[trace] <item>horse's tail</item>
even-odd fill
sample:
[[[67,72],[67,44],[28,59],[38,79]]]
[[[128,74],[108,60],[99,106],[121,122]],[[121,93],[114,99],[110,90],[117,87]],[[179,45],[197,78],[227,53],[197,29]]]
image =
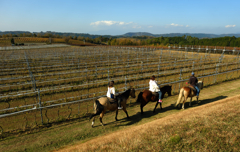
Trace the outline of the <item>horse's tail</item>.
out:
[[[182,88],[181,87],[178,99],[175,105],[175,107],[179,104],[183,96],[184,89]]]
[[[141,102],[143,92],[140,92],[137,98],[136,102],[139,103]]]
[[[104,109],[103,105],[100,104],[99,100],[95,100],[94,105],[95,114],[92,114],[90,117],[91,120],[94,116],[98,115],[102,114],[101,113]]]

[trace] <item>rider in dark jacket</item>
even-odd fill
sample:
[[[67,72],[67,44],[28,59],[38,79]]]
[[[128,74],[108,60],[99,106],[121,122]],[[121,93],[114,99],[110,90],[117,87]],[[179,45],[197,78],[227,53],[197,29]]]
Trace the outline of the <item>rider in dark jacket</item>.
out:
[[[197,85],[198,81],[198,79],[194,76],[194,72],[192,72],[192,76],[190,78],[188,83],[193,86],[194,86],[194,87],[197,91],[196,95],[198,98],[200,91]]]

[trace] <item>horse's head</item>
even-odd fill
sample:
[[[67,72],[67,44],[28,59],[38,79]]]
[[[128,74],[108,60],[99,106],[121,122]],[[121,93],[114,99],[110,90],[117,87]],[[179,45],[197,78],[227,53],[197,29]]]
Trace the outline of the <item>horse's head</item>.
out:
[[[203,81],[198,81],[197,85],[199,89],[203,89]]]
[[[131,87],[130,90],[130,96],[133,98],[137,97],[135,95],[135,89]]]
[[[164,95],[167,91],[169,97],[170,95],[171,97],[172,86],[168,85],[163,86],[165,87],[160,88],[160,89]]]
[[[167,89],[168,96],[171,96],[172,88],[173,87],[169,85],[168,90]]]

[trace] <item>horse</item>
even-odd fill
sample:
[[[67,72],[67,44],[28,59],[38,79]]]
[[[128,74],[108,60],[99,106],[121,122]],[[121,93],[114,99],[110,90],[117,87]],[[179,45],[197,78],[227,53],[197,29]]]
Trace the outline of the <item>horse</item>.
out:
[[[148,90],[143,90],[145,91],[140,92],[136,101],[138,103],[140,102],[141,103],[140,107],[141,111],[141,114],[143,114],[143,107],[150,101],[154,102],[159,100],[158,93],[157,94],[157,95]],[[168,85],[161,87],[160,89],[162,93],[162,99],[163,99],[166,92],[168,93],[168,96],[172,96],[171,95],[172,86]],[[157,102],[153,111],[153,113],[155,112],[156,108],[159,103],[160,102]],[[162,103],[160,103],[160,107],[162,110]]]
[[[106,97],[102,97],[96,100],[95,100],[94,104],[94,108],[95,114],[92,114],[90,117],[90,121],[93,117],[92,126],[93,127],[95,119],[95,116],[100,115],[100,118],[99,118],[102,125],[103,127],[104,125],[102,119],[104,115],[107,110],[114,111],[116,110],[116,113],[115,120],[118,121],[117,117],[118,113],[118,109],[117,102],[110,98]],[[123,110],[126,114],[128,119],[129,118],[130,118],[127,112],[126,107],[127,100],[129,97],[130,96],[133,98],[135,98],[135,89],[133,88],[129,88],[129,89],[122,93],[116,96],[116,98],[121,98],[121,105],[123,108]],[[113,102],[110,101],[112,100]]]
[[[182,105],[182,109],[184,109],[184,104],[187,100],[188,97],[191,97],[189,104],[190,107],[191,105],[192,97],[196,96],[196,91],[194,91],[195,88],[188,86],[184,86],[186,87],[182,87],[180,90],[179,96],[177,101],[175,105],[176,108],[177,106],[181,101],[182,97],[184,97],[183,103]],[[198,81],[197,85],[199,89],[201,89],[202,91],[203,87],[203,81]],[[198,96],[197,98],[197,103],[198,101]]]

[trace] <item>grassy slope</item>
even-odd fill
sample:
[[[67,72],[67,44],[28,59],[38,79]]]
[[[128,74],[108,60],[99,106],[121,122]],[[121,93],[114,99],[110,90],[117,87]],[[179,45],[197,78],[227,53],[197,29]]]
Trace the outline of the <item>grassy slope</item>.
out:
[[[231,97],[201,106],[189,109],[176,114],[173,114],[151,122],[124,130],[91,140],[85,143],[63,149],[60,151],[180,151],[239,151],[240,145],[240,130],[239,126],[240,124],[239,120],[240,108],[240,95]]]
[[[162,111],[158,109],[155,114],[152,113],[155,103],[151,103],[144,107],[145,113],[143,116],[139,113],[140,111],[139,105],[135,106],[128,107],[128,111],[131,118],[130,120],[125,119],[125,114],[121,111],[119,114],[120,121],[116,122],[114,119],[116,113],[107,113],[103,119],[103,122],[107,125],[104,127],[100,126],[99,120],[97,119],[95,128],[91,128],[91,122],[84,120],[77,120],[56,125],[47,128],[47,127],[40,130],[35,133],[29,133],[21,134],[4,139],[0,140],[0,147],[1,151],[47,151],[55,149],[64,146],[78,143],[78,144],[89,140],[98,136],[100,139],[104,138],[100,136],[119,130],[125,130],[131,127],[136,126],[150,122],[156,119],[160,121],[166,119],[165,117],[177,113],[182,113],[182,110],[177,110],[171,106],[176,100],[178,96],[171,96],[173,97],[166,98],[163,105],[164,109]],[[186,112],[187,112],[199,106],[200,109],[204,110],[201,105],[205,105],[205,104],[229,97],[239,94],[240,88],[239,89],[240,80],[236,80],[227,82],[217,85],[205,88],[203,89],[200,96],[201,104],[193,103],[193,108],[189,108],[187,103],[185,106]],[[165,148],[166,140],[172,138],[173,142],[182,143],[177,141],[185,141],[186,137],[185,138],[183,133],[180,128],[175,129],[170,126],[162,126],[159,124],[154,126],[153,130],[157,133],[156,137],[160,137],[157,145],[155,142],[155,146],[160,145]],[[153,142],[155,136],[148,136],[146,135],[142,137],[147,138],[147,139],[144,143],[146,142],[148,146],[154,146],[154,145],[148,145]],[[161,135],[160,131],[158,135],[158,130],[172,129],[166,132],[177,132],[173,134]],[[139,147],[135,146],[137,151],[142,149],[143,150],[149,150],[144,148],[144,146]],[[116,142],[115,145],[119,148],[123,147]],[[236,127],[236,124],[231,122],[225,122],[228,123],[232,123],[231,126]],[[134,148],[134,146],[124,146],[127,148]],[[194,119],[198,127],[198,119]],[[221,118],[222,119],[226,117],[219,117],[219,123]],[[234,122],[238,122],[237,120],[231,119],[229,120],[234,120]],[[231,115],[231,111],[226,113]],[[162,136],[164,143],[162,145]],[[132,102],[136,100],[132,98]],[[186,114],[186,116],[191,115],[191,114]],[[206,123],[201,123],[202,126]],[[202,139],[205,136],[201,135]],[[213,122],[210,119],[209,122]],[[230,134],[227,131],[226,134]],[[169,145],[168,148],[172,148]],[[161,148],[160,146],[155,148]],[[177,125],[179,127],[182,125]],[[193,138],[194,133],[192,133]],[[237,141],[239,139],[236,137]]]

